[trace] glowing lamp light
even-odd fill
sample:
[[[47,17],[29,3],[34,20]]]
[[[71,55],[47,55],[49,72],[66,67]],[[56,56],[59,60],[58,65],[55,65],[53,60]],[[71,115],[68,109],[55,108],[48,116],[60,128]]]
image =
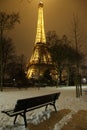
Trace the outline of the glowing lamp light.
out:
[[[87,82],[87,80],[84,76],[84,78],[82,78],[82,82],[85,83]]]

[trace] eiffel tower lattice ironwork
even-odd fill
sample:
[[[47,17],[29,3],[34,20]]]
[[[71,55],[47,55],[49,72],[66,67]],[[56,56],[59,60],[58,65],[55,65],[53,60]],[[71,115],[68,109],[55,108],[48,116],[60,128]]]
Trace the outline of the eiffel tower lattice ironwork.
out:
[[[36,37],[34,46],[33,51],[33,53],[27,65],[27,77],[30,78],[34,78],[38,79],[40,75],[41,76],[43,75],[45,71],[49,69],[50,70],[55,69],[51,67],[53,67],[53,65],[51,55],[50,56],[49,50],[46,43],[46,37],[44,28],[44,24],[43,9],[43,2],[40,2],[38,5],[38,15],[37,28]]]

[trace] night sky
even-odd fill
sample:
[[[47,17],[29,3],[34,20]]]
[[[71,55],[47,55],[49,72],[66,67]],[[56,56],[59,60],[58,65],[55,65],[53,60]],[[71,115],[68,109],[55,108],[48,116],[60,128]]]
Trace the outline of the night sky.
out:
[[[65,34],[70,38],[71,38],[72,31],[71,26],[72,28],[72,24],[73,14],[74,14],[78,15],[79,21],[79,26],[80,30],[81,40],[78,46],[80,47],[79,49],[85,53],[87,56],[87,0],[43,0],[44,4],[44,14],[45,28],[45,32],[47,32],[51,30],[55,30],[60,37]],[[39,0],[32,0],[31,4],[30,2],[29,4],[28,0],[0,0],[0,11],[5,11],[8,13],[15,12],[19,12],[21,21],[21,23],[16,25],[14,29],[8,32],[5,34],[12,38],[14,43],[15,43],[16,47],[17,54],[23,54],[27,57],[30,58],[35,40],[36,30],[37,24],[37,20],[38,6]]]

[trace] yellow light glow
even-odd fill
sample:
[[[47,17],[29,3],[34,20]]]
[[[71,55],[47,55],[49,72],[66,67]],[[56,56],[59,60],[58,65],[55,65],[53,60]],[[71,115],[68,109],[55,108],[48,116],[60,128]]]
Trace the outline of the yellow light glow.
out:
[[[52,65],[52,59],[47,47],[46,43],[46,39],[44,27],[44,23],[43,12],[43,2],[40,2],[38,6],[38,18],[37,27],[36,38],[34,47],[32,56],[31,56],[29,64],[27,66],[28,70],[27,73],[27,77],[30,78],[34,78],[38,79],[38,77],[44,74],[44,72],[48,67],[46,69],[46,65]]]
[[[36,38],[35,43],[42,42],[42,43],[46,43],[46,38],[45,34],[44,25],[43,12],[43,2],[40,2],[38,8],[38,20],[37,27]]]

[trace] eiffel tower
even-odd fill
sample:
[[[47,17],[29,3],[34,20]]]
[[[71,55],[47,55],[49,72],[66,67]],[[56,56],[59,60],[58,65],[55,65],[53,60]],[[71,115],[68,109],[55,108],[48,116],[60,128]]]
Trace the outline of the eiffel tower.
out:
[[[37,79],[45,73],[45,71],[49,70],[50,72],[51,73],[54,69],[52,59],[50,54],[49,51],[48,47],[46,43],[46,37],[44,27],[44,23],[43,10],[43,6],[44,6],[42,1],[40,1],[38,5],[38,15],[37,28],[36,37],[34,46],[32,55],[27,65],[27,77],[28,79],[33,78]]]

